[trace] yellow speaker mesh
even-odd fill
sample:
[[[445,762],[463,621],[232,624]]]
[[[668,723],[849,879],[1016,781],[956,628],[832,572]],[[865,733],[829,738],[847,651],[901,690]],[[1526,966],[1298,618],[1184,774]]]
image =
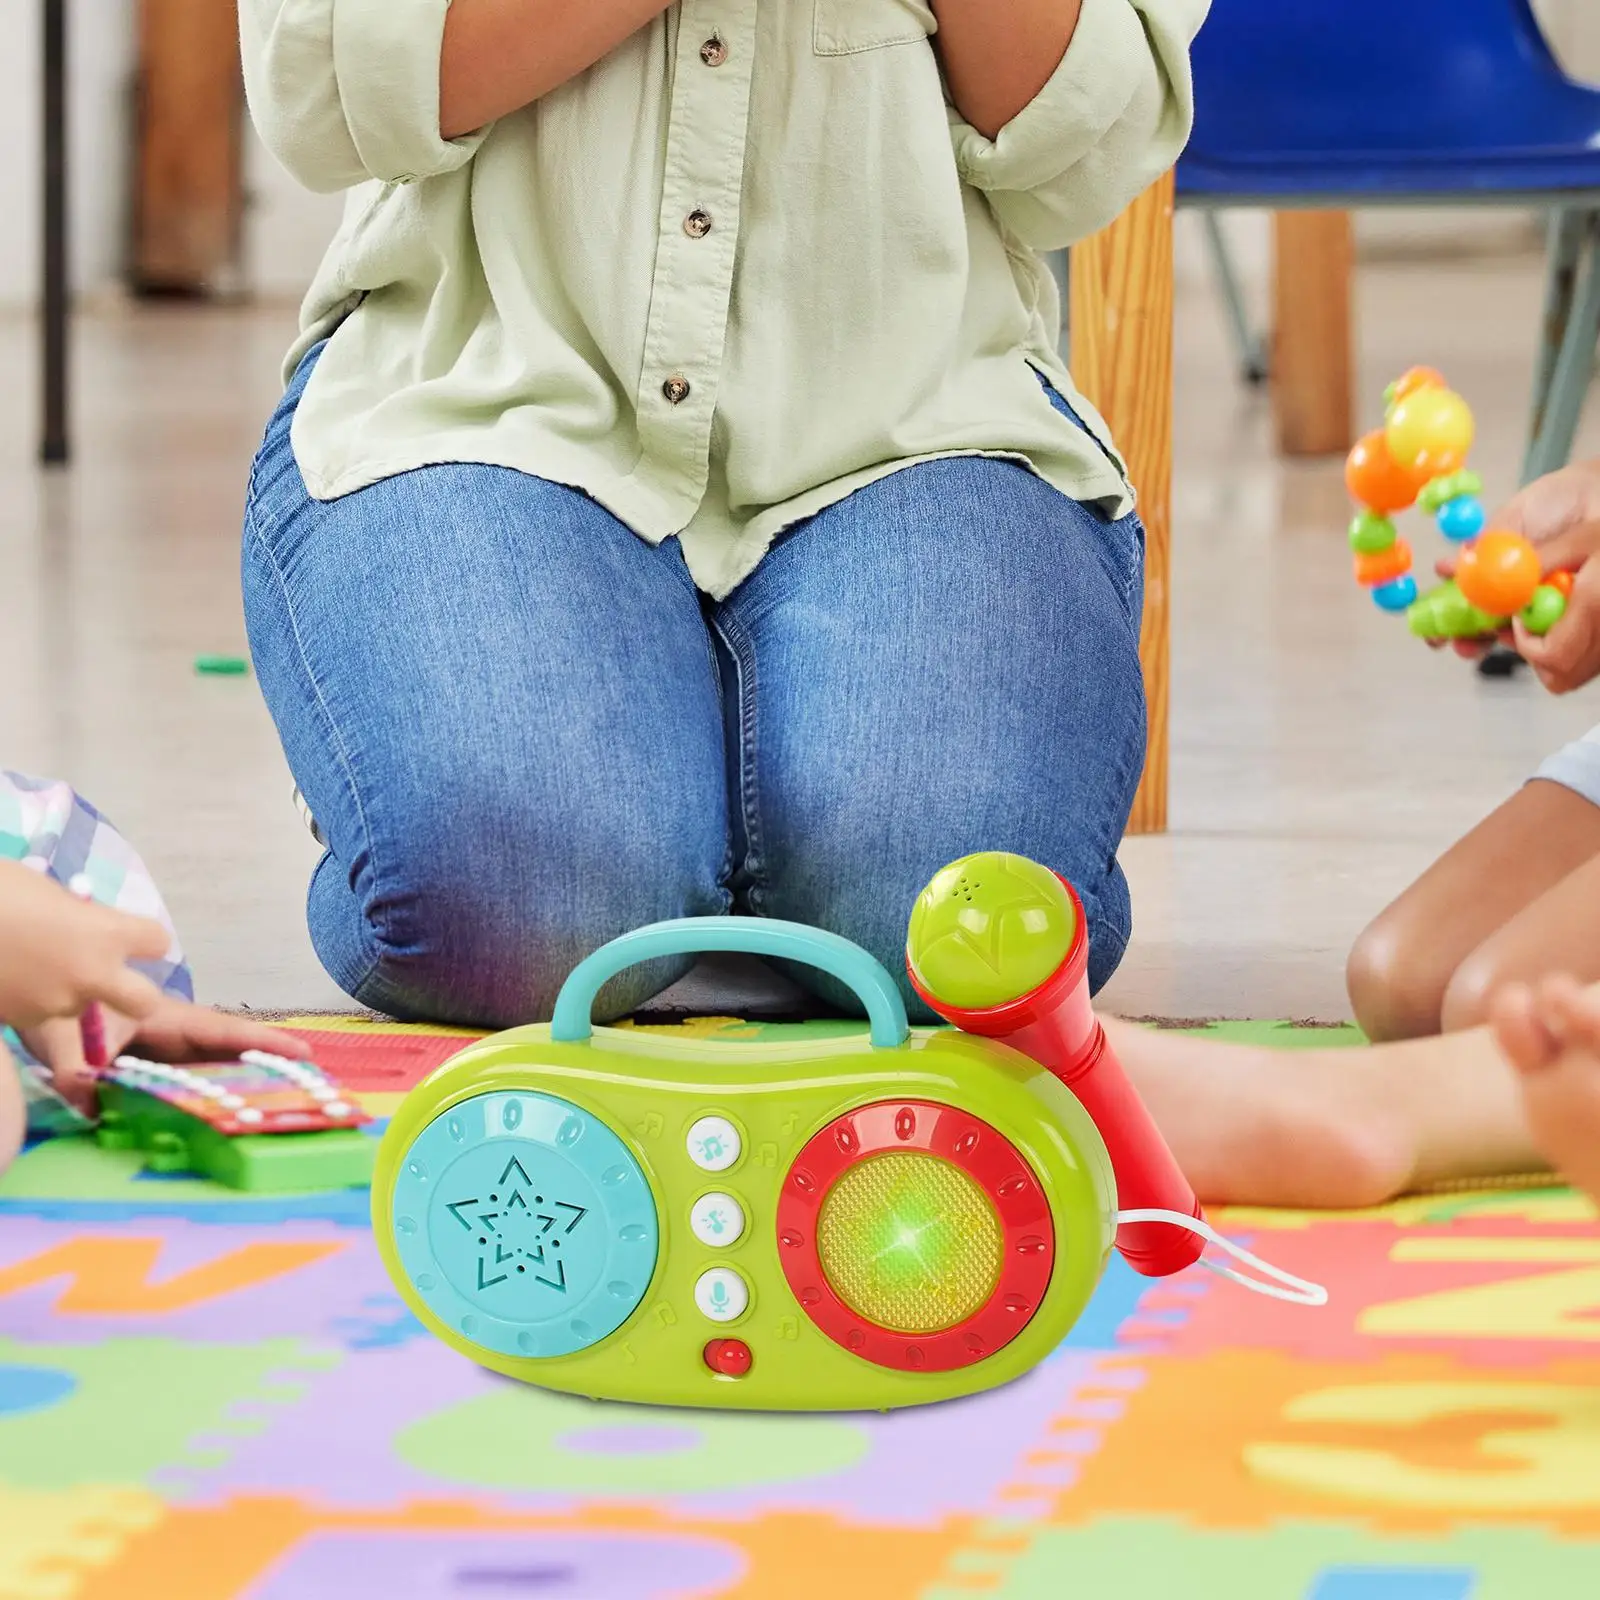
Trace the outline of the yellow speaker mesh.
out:
[[[963,1322],[985,1304],[996,1286],[1004,1257],[1001,1225],[981,1187],[965,1173],[941,1158],[921,1153],[891,1153],[870,1158],[844,1172],[827,1195],[818,1218],[817,1241],[822,1267],[832,1289],[857,1315],[882,1328],[901,1333],[934,1334]]]

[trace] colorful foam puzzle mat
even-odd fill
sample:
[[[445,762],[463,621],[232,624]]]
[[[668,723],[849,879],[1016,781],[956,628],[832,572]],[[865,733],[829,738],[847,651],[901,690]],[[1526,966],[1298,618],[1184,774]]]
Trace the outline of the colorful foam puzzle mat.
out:
[[[0,1184],[0,1600],[839,1600],[1593,1600],[1600,1592],[1600,1233],[1592,1208],[1567,1190],[1530,1188],[1420,1197],[1360,1214],[1223,1213],[1227,1230],[1332,1293],[1323,1312],[1271,1304],[1202,1274],[1151,1284],[1114,1262],[1086,1315],[1052,1357],[1007,1389],[894,1415],[764,1416],[615,1407],[543,1393],[484,1373],[425,1334],[390,1287],[370,1238],[365,1191],[262,1198],[139,1171],[136,1158],[67,1139],[34,1146]],[[470,1036],[307,1018],[299,1024],[321,1063],[381,1121],[407,1088]],[[1214,1030],[1293,1047],[1353,1038],[1267,1023]],[[759,1037],[760,1026],[713,1019],[686,1025],[712,1035]]]

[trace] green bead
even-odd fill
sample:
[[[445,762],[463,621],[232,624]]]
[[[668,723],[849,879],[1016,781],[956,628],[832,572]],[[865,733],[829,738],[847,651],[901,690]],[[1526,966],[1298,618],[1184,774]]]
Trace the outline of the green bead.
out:
[[[918,898],[908,927],[907,956],[919,984],[941,1002],[965,1010],[986,1010],[1022,998],[1054,976],[1069,954],[1078,928],[1072,900],[1060,878],[1048,868],[1019,855],[991,852],[966,857],[941,870]]]
[[[1418,497],[1418,507],[1429,514],[1433,513],[1450,500],[1456,497],[1457,491],[1455,487],[1456,474],[1448,474],[1432,480],[1424,487]]]
[[[1452,579],[1440,585],[1418,599],[1407,611],[1408,626],[1413,635],[1426,639],[1468,639],[1493,635],[1504,626],[1505,619],[1492,615],[1469,603]]]
[[[1386,551],[1393,547],[1397,538],[1397,527],[1388,516],[1369,510],[1364,510],[1355,516],[1349,527],[1348,538],[1350,549],[1357,554],[1374,554]]]
[[[1521,619],[1528,632],[1536,636],[1544,636],[1564,617],[1568,601],[1561,591],[1549,585],[1540,585],[1536,590],[1530,603],[1521,612]]]
[[[1467,469],[1462,469],[1431,480],[1423,489],[1418,498],[1419,507],[1429,513],[1434,513],[1449,501],[1466,496],[1480,496],[1483,491],[1483,481],[1477,473]]]

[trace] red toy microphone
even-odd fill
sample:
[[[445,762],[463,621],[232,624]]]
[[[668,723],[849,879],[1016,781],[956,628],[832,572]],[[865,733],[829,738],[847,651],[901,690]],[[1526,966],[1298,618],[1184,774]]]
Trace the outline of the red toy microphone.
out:
[[[1088,940],[1081,903],[1071,885],[1049,869],[1021,856],[995,852],[969,856],[940,871],[919,897],[908,930],[907,963],[912,985],[929,1006],[959,1030],[1003,1042],[1035,1059],[1063,1082],[1089,1112],[1110,1153],[1121,1211],[1163,1210],[1202,1220],[1201,1207],[1152,1118],[1112,1050],[1091,1005],[1087,981]],[[1199,1260],[1204,1239],[1171,1223],[1143,1221],[1120,1226],[1116,1246],[1135,1270],[1152,1278],[1175,1274]]]

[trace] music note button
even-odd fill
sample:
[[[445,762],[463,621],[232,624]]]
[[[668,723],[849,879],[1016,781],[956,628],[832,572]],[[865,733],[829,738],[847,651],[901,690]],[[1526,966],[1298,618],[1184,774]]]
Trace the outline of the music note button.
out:
[[[718,1116],[705,1116],[697,1120],[689,1130],[686,1142],[689,1157],[696,1166],[707,1172],[721,1172],[729,1170],[737,1164],[742,1153],[742,1140],[738,1130],[728,1119]]]
[[[737,1199],[727,1193],[715,1192],[702,1196],[694,1205],[690,1214],[690,1227],[698,1241],[714,1248],[729,1248],[738,1242],[745,1233],[746,1219],[744,1208]]]

